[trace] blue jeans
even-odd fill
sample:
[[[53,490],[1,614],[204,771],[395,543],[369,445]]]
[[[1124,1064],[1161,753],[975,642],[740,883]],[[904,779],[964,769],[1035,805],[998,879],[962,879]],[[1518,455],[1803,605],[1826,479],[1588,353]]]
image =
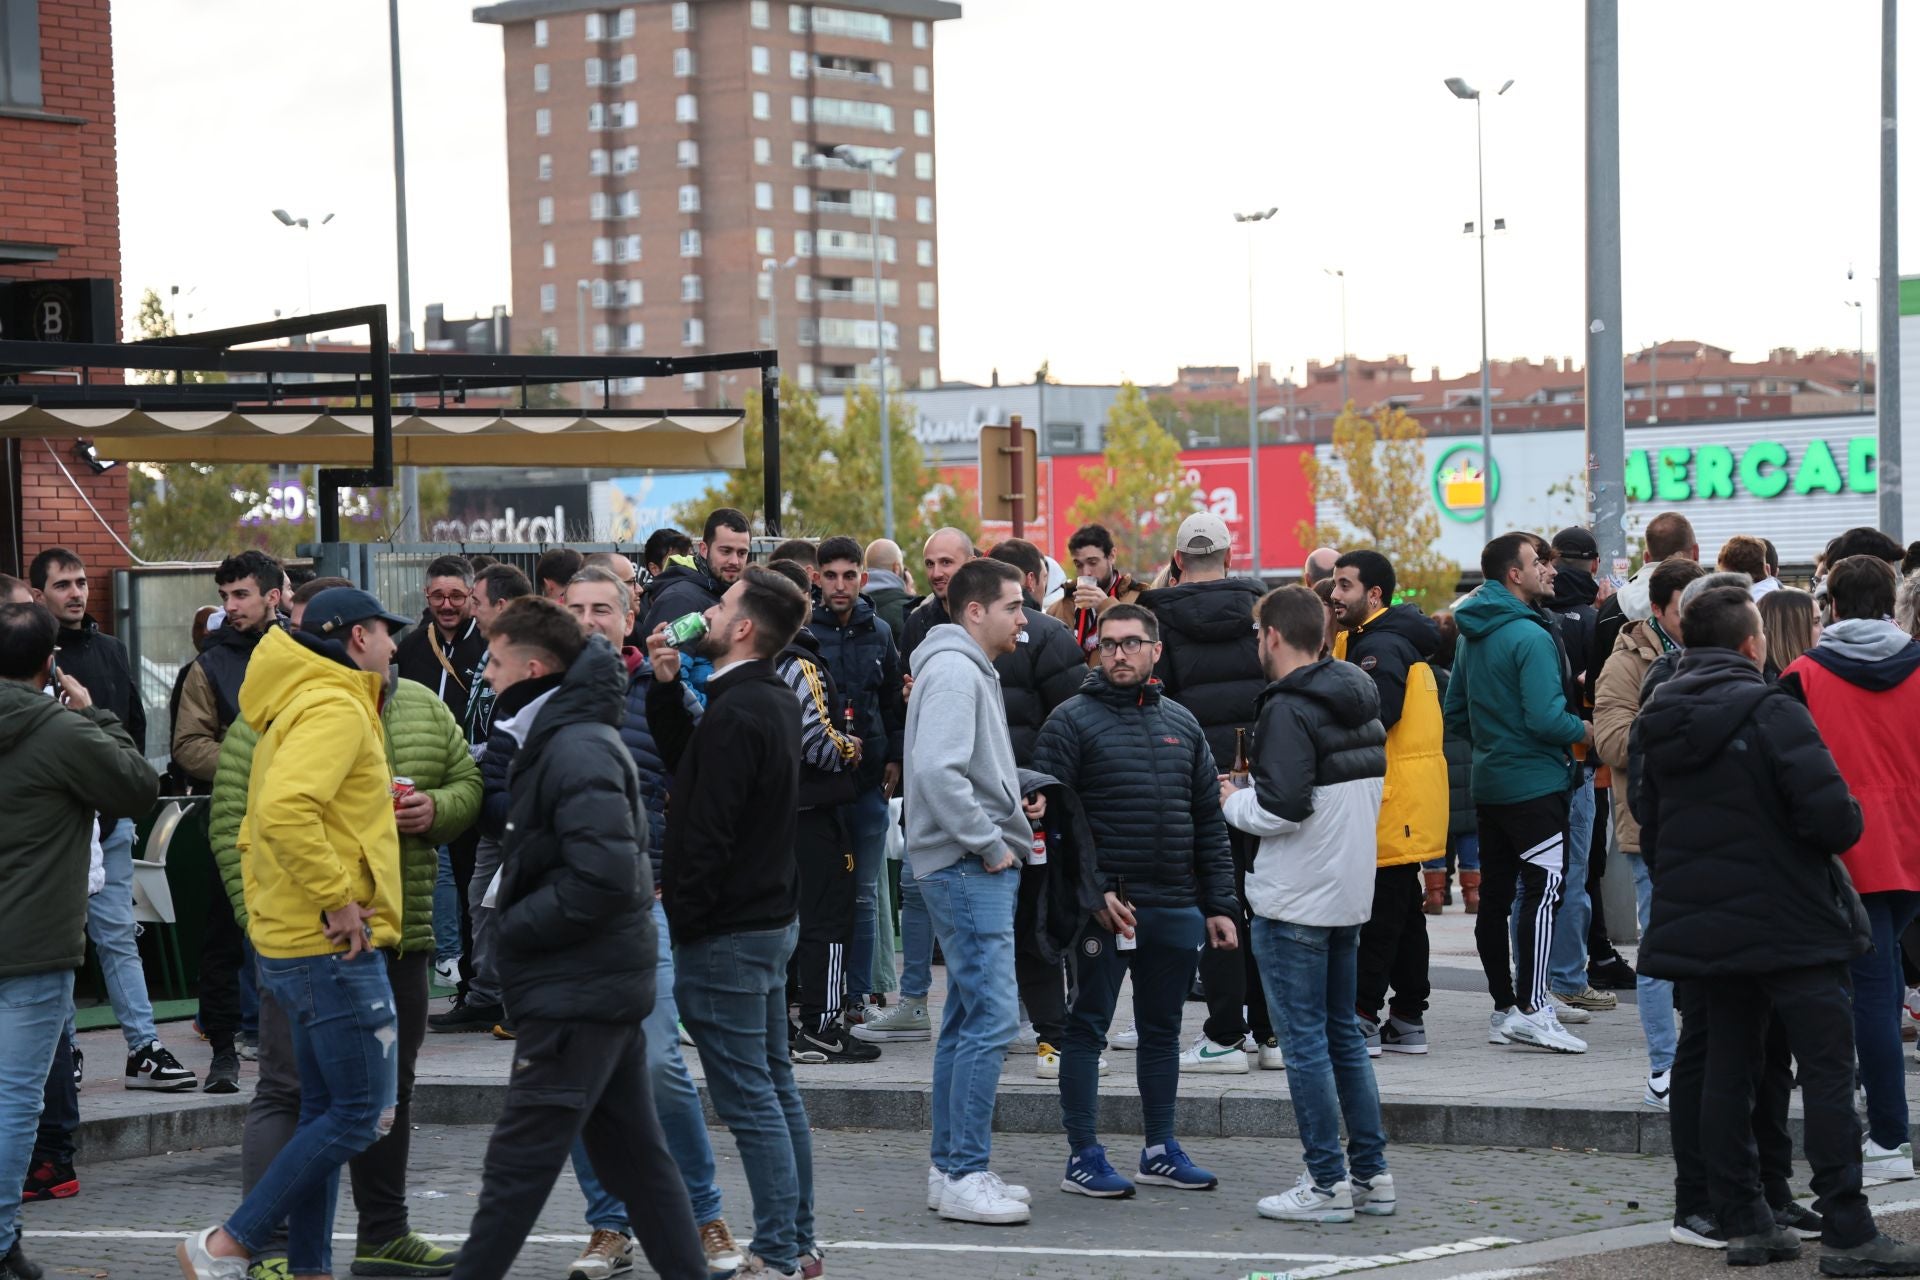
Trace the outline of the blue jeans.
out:
[[[252,1253],[265,1248],[282,1220],[287,1226],[289,1268],[295,1273],[331,1272],[332,1235],[341,1165],[373,1144],[391,1124],[397,1095],[398,1041],[397,1017],[384,956],[375,950],[349,960],[332,955],[285,959],[259,957],[260,981],[288,1016],[301,1086],[301,1118],[294,1134],[227,1222],[224,1229]]]
[[[123,818],[111,827],[102,842],[105,880],[102,890],[88,899],[86,931],[96,950],[110,1002],[130,1052],[146,1047],[156,1038],[154,1017],[138,946],[132,899],[134,823]]]
[[[748,1181],[754,1212],[753,1252],[781,1271],[797,1269],[799,1255],[814,1245],[813,1174],[809,1120],[793,1077],[786,998],[788,965],[798,940],[797,922],[779,929],[721,935],[684,943],[677,948],[675,992],[682,1018],[697,1043],[715,1111],[733,1135]]]
[[[1137,1082],[1142,1104],[1144,1140],[1148,1148],[1173,1139],[1178,1084],[1181,1022],[1187,997],[1207,935],[1199,908],[1155,908],[1137,907],[1136,948],[1125,952],[1114,947],[1114,936],[1092,922],[1071,955],[1076,975],[1076,995],[1068,1016],[1061,1057],[1060,1086],[1063,1117],[1071,1148],[1076,1151],[1098,1142],[1098,1063],[1112,1020],[1120,986],[1131,970],[1135,1021],[1138,1032]]]
[[[67,969],[50,972],[0,978],[0,1180],[0,1186],[12,1187],[25,1181],[35,1143],[51,1066],[71,1013],[73,973]],[[12,1248],[18,1233],[19,1196],[16,1190],[0,1198],[0,1257]]]
[[[1376,1081],[1356,1014],[1359,925],[1331,928],[1301,925],[1254,916],[1250,934],[1274,1025],[1280,1039],[1288,1068],[1288,1084],[1308,1168],[1317,1186],[1328,1191],[1347,1178],[1349,1161],[1352,1176],[1368,1180],[1386,1171],[1386,1144]],[[1344,1117],[1349,1136],[1346,1162],[1342,1159],[1339,1130]]]
[[[1673,983],[1641,974],[1636,979],[1637,1007],[1648,1049],[1649,1067],[1651,1074],[1662,1074],[1672,1069],[1678,1044],[1678,1032],[1675,1019]],[[1644,857],[1637,853],[1623,853],[1634,880],[1640,936],[1643,940],[1649,923],[1652,892],[1651,878]]]
[[[696,1223],[704,1224],[722,1216],[722,1195],[715,1182],[715,1161],[697,1088],[693,1083],[680,1050],[673,953],[663,904],[656,898],[652,910],[657,934],[656,997],[653,1009],[641,1027],[646,1038],[647,1062],[655,1109],[668,1148],[686,1186]],[[573,1168],[587,1202],[586,1220],[591,1227],[633,1234],[625,1207],[607,1191],[593,1170],[583,1142],[576,1142],[572,1152]]]
[[[1566,868],[1549,961],[1549,990],[1564,995],[1575,995],[1587,988],[1587,942],[1593,907],[1587,889],[1593,827],[1596,814],[1596,796],[1590,770],[1583,769],[1580,784],[1571,794]]]
[[[854,923],[852,941],[846,963],[850,996],[870,994],[864,989],[871,984],[877,922],[877,879],[885,870],[885,836],[888,817],[888,804],[884,794],[878,786],[867,790],[843,808],[855,857]]]
[[[438,850],[438,867],[434,890],[432,919],[436,962],[445,962],[461,955],[459,887],[453,872],[449,848],[442,846]]]
[[[1920,911],[1920,892],[1886,891],[1861,895],[1872,930],[1873,951],[1852,960],[1853,1016],[1860,1077],[1867,1096],[1867,1134],[1882,1148],[1892,1149],[1909,1141],[1909,1121],[1904,1060],[1900,1031],[1905,986],[1901,957],[1901,935]]]
[[[991,874],[977,857],[968,857],[917,880],[945,960],[948,987],[932,1080],[932,1165],[954,1179],[990,1168],[992,1120],[1005,1051],[1018,1029],[1014,919],[1020,883],[1019,866]]]
[[[900,882],[901,899],[900,924],[902,963],[899,990],[902,1003],[923,1002],[930,991],[932,978],[933,928],[919,881],[914,877],[910,862],[903,860]]]

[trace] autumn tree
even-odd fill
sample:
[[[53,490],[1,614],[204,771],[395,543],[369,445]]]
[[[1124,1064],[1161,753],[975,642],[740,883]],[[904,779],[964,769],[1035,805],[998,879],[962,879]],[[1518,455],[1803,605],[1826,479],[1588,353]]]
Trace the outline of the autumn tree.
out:
[[[1118,558],[1144,579],[1166,562],[1172,528],[1200,505],[1199,491],[1186,482],[1186,469],[1180,461],[1180,445],[1156,420],[1139,388],[1126,382],[1108,412],[1104,433],[1105,447],[1101,462],[1081,467],[1079,476],[1093,491],[1072,505],[1067,517],[1072,525],[1102,524],[1113,537]]]
[[[1331,460],[1323,461],[1310,451],[1301,459],[1317,509],[1331,507],[1338,515],[1330,523],[1302,522],[1299,528],[1300,545],[1348,549],[1373,548],[1387,557],[1395,567],[1401,597],[1431,611],[1449,601],[1459,579],[1459,566],[1437,552],[1441,527],[1429,493],[1423,430],[1412,416],[1394,405],[1383,405],[1370,417],[1349,407],[1335,420]]]

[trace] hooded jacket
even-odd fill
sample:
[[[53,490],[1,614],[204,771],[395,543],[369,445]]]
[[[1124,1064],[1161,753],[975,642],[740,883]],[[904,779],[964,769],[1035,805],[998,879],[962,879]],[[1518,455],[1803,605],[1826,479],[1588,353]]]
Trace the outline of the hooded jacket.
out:
[[[885,764],[902,762],[905,715],[902,666],[889,624],[880,616],[870,598],[857,596],[844,626],[824,603],[814,610],[809,628],[841,697],[851,703],[854,710],[854,734],[862,739],[861,762],[856,772],[858,788],[864,792],[880,785]]]
[[[60,669],[86,688],[95,706],[112,713],[125,728],[136,745],[144,749],[146,740],[146,717],[143,702],[132,676],[127,650],[120,639],[102,630],[91,615],[84,615],[78,628],[61,627],[58,638]]]
[[[1686,650],[1673,676],[1645,706],[1633,728],[1631,750],[1643,760],[1630,800],[1642,827],[1644,849],[1656,850],[1650,922],[1638,955],[1640,971],[1655,978],[1680,979],[1756,974],[1846,961],[1865,950],[1857,931],[1865,916],[1836,856],[1861,834],[1861,811],[1805,707],[1763,677],[1744,656],[1730,649],[1695,648]]]
[[[1024,624],[1013,653],[996,656],[992,662],[1003,693],[1004,714],[1016,763],[1023,768],[1030,763],[1039,731],[1052,711],[1079,691],[1086,669],[1079,649],[1064,626],[1041,612],[1029,596],[1023,599]],[[908,627],[919,632],[905,660],[912,667],[911,655],[935,626],[953,625],[941,600],[931,595],[909,615]],[[914,667],[917,694],[918,673]]]
[[[1225,803],[1225,818],[1233,827],[1259,838],[1259,847],[1245,883],[1245,896],[1255,915],[1319,928],[1360,925],[1371,917],[1375,879],[1374,841],[1387,766],[1386,733],[1378,718],[1379,693],[1373,681],[1351,664],[1323,658],[1269,685],[1259,698],[1251,785],[1235,791]]]
[[[1450,821],[1450,794],[1439,686],[1429,662],[1439,646],[1438,627],[1415,606],[1404,604],[1379,610],[1358,626],[1340,635],[1345,659],[1373,678],[1379,695],[1379,717],[1387,732],[1387,769],[1378,824],[1377,865],[1382,868],[1427,861],[1444,856]]]
[[[1034,755],[1034,770],[1057,779],[1080,796],[1098,850],[1099,889],[1110,892],[1123,877],[1130,902],[1147,907],[1200,908],[1204,916],[1232,915],[1238,910],[1233,862],[1219,805],[1218,770],[1197,721],[1187,709],[1163,697],[1160,682],[1150,679],[1131,687],[1115,686],[1103,669],[1087,673],[1079,694],[1056,709],[1040,732]]]
[[[1781,686],[1802,699],[1863,811],[1864,827],[1857,843],[1842,858],[1860,893],[1920,889],[1920,750],[1920,676],[1920,642],[1884,619],[1845,619],[1826,627],[1817,645],[1790,664],[1781,679]]]
[[[1597,615],[1597,582],[1588,571],[1572,563],[1557,568],[1554,594],[1545,607],[1556,619],[1556,629],[1567,656],[1569,669],[1568,691],[1570,704],[1577,713],[1584,713],[1596,682],[1588,674],[1592,668],[1604,664],[1605,654],[1595,659]]]
[[[673,620],[688,613],[704,612],[718,602],[727,586],[718,580],[704,559],[688,556],[674,556],[646,586],[646,604],[638,631],[649,636],[660,622]]]
[[[1160,627],[1164,653],[1155,673],[1169,696],[1192,712],[1202,725],[1215,760],[1232,763],[1237,730],[1253,724],[1255,703],[1266,683],[1260,662],[1253,614],[1264,588],[1252,579],[1229,578],[1182,584],[1145,592],[1136,601],[1154,613]]]
[[[448,708],[427,688],[411,680],[393,679],[386,689],[380,712],[389,775],[412,779],[418,791],[434,799],[435,821],[425,834],[399,834],[403,889],[400,953],[425,952],[433,947],[433,895],[438,873],[438,847],[460,836],[475,823],[482,799],[481,775]],[[247,811],[251,771],[259,735],[244,718],[236,721],[222,742],[210,807],[209,845],[238,923],[244,931],[248,925],[239,835]]]
[[[181,771],[198,783],[211,784],[217,771],[220,742],[240,714],[239,696],[254,653],[265,635],[276,631],[286,635],[285,625],[276,618],[263,632],[245,632],[227,625],[209,633],[182,686],[177,711],[173,721],[172,758]]]
[[[869,569],[867,588],[864,594],[882,619],[890,628],[897,644],[903,635],[906,615],[915,602],[901,576],[887,570]]]
[[[398,645],[394,661],[400,677],[417,682],[433,692],[451,711],[457,724],[465,725],[470,701],[477,686],[484,690],[484,685],[474,677],[489,646],[477,619],[469,618],[458,628],[450,642],[440,640],[436,624],[429,610],[409,631]]]
[[[1031,851],[1033,832],[1022,807],[1014,757],[996,669],[976,640],[959,624],[943,624],[930,631],[911,659],[915,684],[907,709],[904,784],[907,850],[914,876],[921,878],[970,856],[998,862],[1001,850],[1011,848],[1022,863]]]
[[[1593,718],[1596,754],[1621,782],[1610,790],[1618,840],[1623,853],[1641,853],[1640,828],[1628,802],[1630,732],[1641,708],[1641,689],[1651,668],[1666,648],[1651,618],[1629,622],[1621,629],[1595,687]]]
[[[502,842],[502,862],[496,899],[499,975],[504,1002],[518,1019],[639,1024],[653,1009],[657,946],[650,861],[645,857],[647,822],[639,775],[618,733],[627,710],[628,670],[606,640],[596,634],[569,667],[558,689],[541,706],[512,768],[510,813]]]
[[[383,677],[353,666],[339,642],[274,628],[259,642],[240,693],[240,715],[261,730],[248,777],[248,804],[238,840],[250,937],[257,952],[274,959],[326,955],[341,949],[323,932],[321,914],[354,902],[372,911],[372,945],[393,948],[401,939],[404,886],[385,740],[379,716]]]
[[[1048,859],[1043,867],[1027,866],[1003,873],[1021,876],[1015,917],[1016,947],[1019,952],[1037,957],[1049,964],[1059,964],[1086,930],[1093,913],[1104,907],[1093,835],[1084,804],[1075,790],[1050,775],[1022,768],[1017,774],[1020,795],[1039,794],[1045,798],[1046,810],[1035,838],[1043,834],[1048,844]]]
[[[0,834],[0,978],[77,969],[84,960],[90,845],[97,814],[111,821],[145,815],[158,793],[159,779],[115,715],[98,705],[77,712],[23,683],[0,680],[0,777],[5,779],[7,820]]]
[[[1652,575],[1660,563],[1650,558],[1604,603],[1598,606],[1585,686],[1590,690],[1597,689],[1601,670],[1610,657],[1618,635],[1626,623],[1633,621],[1645,621],[1653,615],[1650,595]]]
[[[1545,796],[1570,792],[1575,781],[1570,746],[1583,740],[1587,729],[1580,717],[1568,709],[1560,653],[1546,615],[1522,602],[1500,582],[1485,582],[1454,610],[1460,636],[1445,709],[1446,724],[1469,740],[1473,754],[1471,786],[1476,805],[1510,805]]]

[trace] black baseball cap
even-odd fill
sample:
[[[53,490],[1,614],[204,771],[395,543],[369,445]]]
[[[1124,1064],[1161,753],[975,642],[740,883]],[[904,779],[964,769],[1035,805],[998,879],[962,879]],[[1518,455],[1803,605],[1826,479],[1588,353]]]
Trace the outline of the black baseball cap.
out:
[[[352,626],[376,619],[386,622],[391,630],[399,630],[411,625],[412,620],[386,611],[374,595],[361,589],[352,587],[333,587],[319,592],[307,603],[300,629],[310,633],[342,639]]]
[[[1596,540],[1586,527],[1573,526],[1561,530],[1551,539],[1551,547],[1557,556],[1573,559],[1598,559],[1599,551]]]

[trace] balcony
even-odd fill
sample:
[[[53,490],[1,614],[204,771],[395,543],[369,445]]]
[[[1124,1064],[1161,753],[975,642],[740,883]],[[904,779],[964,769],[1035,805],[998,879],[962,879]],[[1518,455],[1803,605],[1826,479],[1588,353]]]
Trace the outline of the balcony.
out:
[[[830,200],[817,197],[814,201],[814,207],[817,212],[830,215],[852,215],[856,212],[854,205],[850,201]]]
[[[822,302],[853,302],[861,299],[854,289],[842,289],[818,288],[814,292],[816,299]]]

